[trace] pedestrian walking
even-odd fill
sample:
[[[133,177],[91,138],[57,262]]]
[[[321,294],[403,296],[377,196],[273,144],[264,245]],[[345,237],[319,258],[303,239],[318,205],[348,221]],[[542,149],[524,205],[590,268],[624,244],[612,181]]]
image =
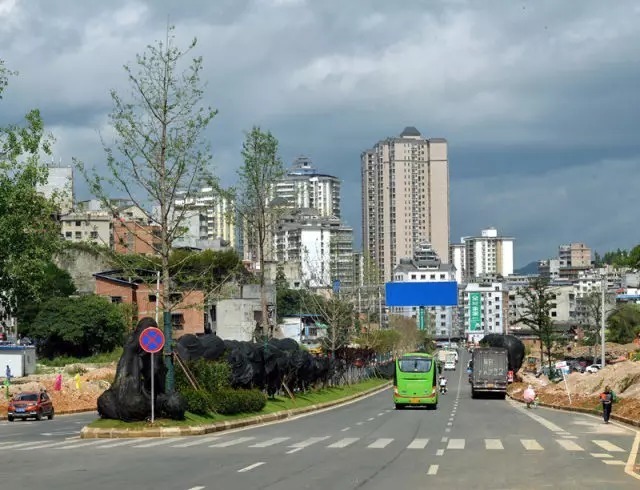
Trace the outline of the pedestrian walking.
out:
[[[616,396],[609,386],[607,385],[604,390],[604,392],[600,394],[600,397],[603,408],[603,415],[604,423],[608,425],[609,421],[613,404],[616,400]]]
[[[524,392],[523,396],[526,403],[527,408],[531,408],[532,402],[533,404],[536,398],[536,394],[532,386],[533,385],[528,385],[527,389]]]
[[[10,366],[7,363],[5,372],[6,378],[10,383],[12,376],[12,374]]]

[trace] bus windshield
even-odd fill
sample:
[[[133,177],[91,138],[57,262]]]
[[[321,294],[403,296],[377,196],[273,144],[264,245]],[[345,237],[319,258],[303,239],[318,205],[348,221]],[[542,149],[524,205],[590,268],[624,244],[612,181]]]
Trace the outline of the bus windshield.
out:
[[[410,358],[406,359],[400,359],[398,363],[401,372],[416,372],[425,373],[430,371],[431,369],[432,360],[424,358]]]

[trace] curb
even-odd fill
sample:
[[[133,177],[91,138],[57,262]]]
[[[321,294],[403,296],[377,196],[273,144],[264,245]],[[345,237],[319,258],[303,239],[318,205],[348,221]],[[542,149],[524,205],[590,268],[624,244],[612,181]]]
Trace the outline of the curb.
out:
[[[381,392],[389,388],[393,382],[389,381],[382,385],[368,390],[335,400],[305,407],[249,417],[236,420],[224,421],[198,426],[156,428],[131,430],[127,429],[107,429],[83,427],[80,434],[80,439],[107,438],[127,438],[160,437],[159,438],[201,435],[282,420],[307,413],[343,404],[356,399]]]
[[[582,413],[596,415],[602,415],[602,412],[595,409],[591,409],[580,407],[575,407],[560,405],[550,404],[542,402],[538,402],[538,405],[544,407],[564,411]],[[612,413],[610,418],[616,421],[621,422],[636,427],[640,427],[640,420],[631,419],[627,417],[625,417]],[[506,394],[509,398],[522,404],[526,403],[525,402],[509,394]]]

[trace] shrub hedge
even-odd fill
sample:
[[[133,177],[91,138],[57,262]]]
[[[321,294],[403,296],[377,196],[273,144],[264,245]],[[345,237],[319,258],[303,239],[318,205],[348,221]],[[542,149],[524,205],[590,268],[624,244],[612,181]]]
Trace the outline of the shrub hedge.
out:
[[[212,408],[211,399],[211,394],[203,390],[196,390],[192,388],[185,388],[180,391],[186,403],[188,411],[196,414],[205,415],[209,414]]]
[[[231,415],[239,413],[248,413],[259,412],[265,407],[267,399],[264,393],[255,389],[250,390],[238,389],[223,389],[211,394],[211,400],[213,408],[217,413],[225,415]]]
[[[231,369],[228,363],[224,362],[213,362],[200,359],[195,361],[191,361],[187,363],[188,368],[196,379],[200,387],[207,392],[216,392],[220,390],[230,388],[231,384]],[[176,368],[176,385],[180,391],[188,389],[193,389],[182,369]]]

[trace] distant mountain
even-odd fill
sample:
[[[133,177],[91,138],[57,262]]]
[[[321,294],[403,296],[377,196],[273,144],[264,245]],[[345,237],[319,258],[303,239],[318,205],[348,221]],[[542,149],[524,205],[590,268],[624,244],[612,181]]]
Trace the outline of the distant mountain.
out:
[[[518,269],[514,271],[514,274],[521,275],[526,275],[537,274],[538,272],[538,266],[537,261],[532,261],[534,262],[531,262],[525,266]]]

